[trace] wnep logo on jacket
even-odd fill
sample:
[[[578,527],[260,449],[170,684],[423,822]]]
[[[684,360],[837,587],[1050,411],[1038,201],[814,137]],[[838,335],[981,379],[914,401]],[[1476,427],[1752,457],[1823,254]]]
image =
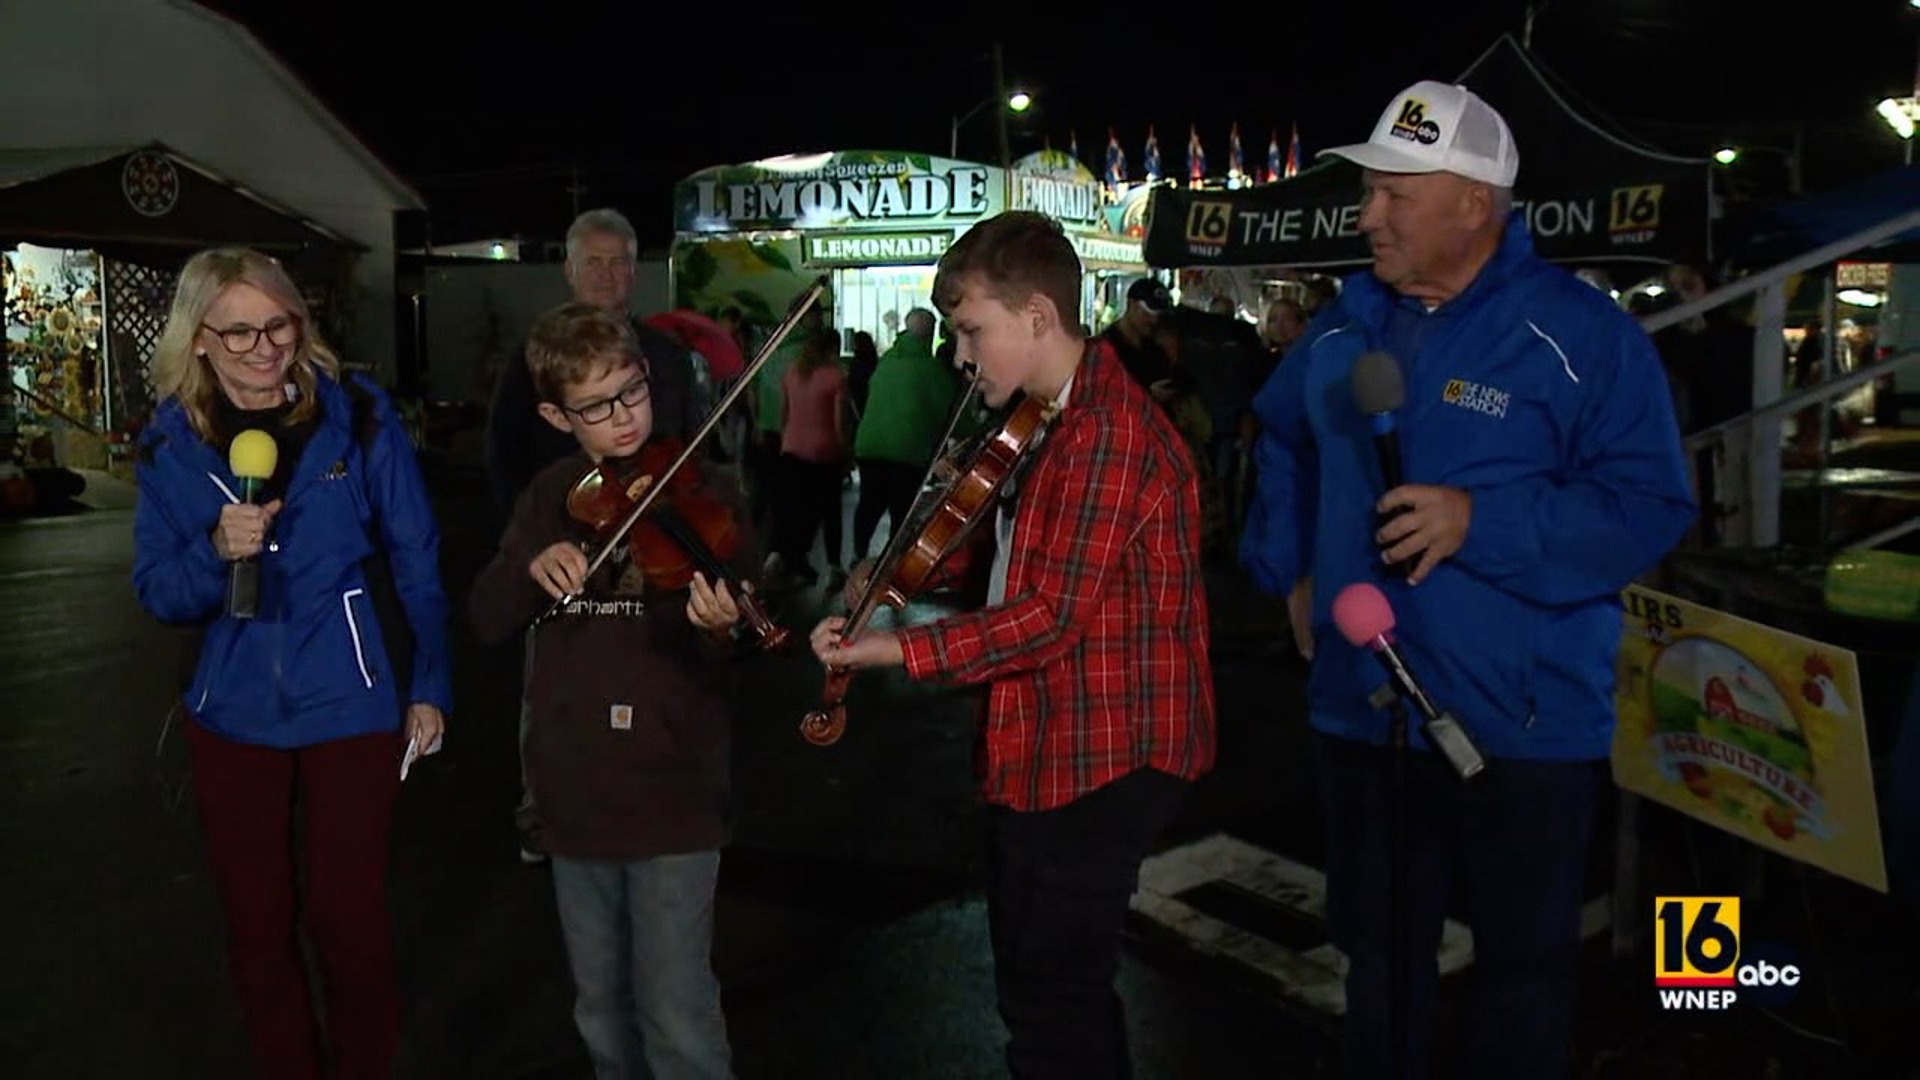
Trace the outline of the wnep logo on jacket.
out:
[[[1743,958],[1739,897],[1663,897],[1656,897],[1655,983],[1663,1010],[1724,1010],[1735,1004],[1743,991],[1755,1004],[1780,1005],[1794,996],[1802,978],[1799,966],[1778,950],[1757,948]]]
[[[1511,392],[1461,379],[1450,379],[1443,389],[1443,402],[1482,413],[1495,418],[1505,418],[1510,404]]]

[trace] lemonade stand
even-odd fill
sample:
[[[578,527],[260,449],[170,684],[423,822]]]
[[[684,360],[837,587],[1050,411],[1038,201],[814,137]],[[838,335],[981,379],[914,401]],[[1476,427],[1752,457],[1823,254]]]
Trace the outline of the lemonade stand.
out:
[[[823,273],[830,277],[831,324],[845,331],[868,330],[883,350],[909,309],[929,305],[934,270],[941,255],[960,233],[1006,208],[1006,173],[997,167],[916,153],[884,151],[847,151],[779,157],[700,170],[675,185],[675,239],[669,260],[674,307],[712,313],[737,307],[748,322],[765,327],[777,322],[791,302]]]

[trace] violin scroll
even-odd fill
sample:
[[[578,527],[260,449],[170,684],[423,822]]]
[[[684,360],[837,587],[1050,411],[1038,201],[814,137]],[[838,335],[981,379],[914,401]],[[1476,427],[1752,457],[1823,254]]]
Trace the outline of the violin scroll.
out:
[[[809,744],[825,747],[837,743],[846,729],[846,711],[843,703],[828,709],[810,711],[804,716],[798,729],[803,737]]]

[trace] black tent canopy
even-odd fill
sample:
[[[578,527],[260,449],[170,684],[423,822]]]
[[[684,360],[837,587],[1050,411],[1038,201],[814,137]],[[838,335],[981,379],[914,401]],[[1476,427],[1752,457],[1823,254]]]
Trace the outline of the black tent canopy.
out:
[[[336,260],[364,251],[365,247],[158,143],[144,146],[0,149],[0,248],[24,242],[43,246],[90,249],[113,258],[167,266],[202,248],[229,245],[250,246],[282,258]]]
[[[1566,262],[1666,262],[1703,255],[1708,248],[1709,161],[1666,154],[1633,140],[1548,73],[1511,35],[1503,35],[1457,79],[1498,108],[1514,133],[1521,164],[1514,191],[1516,208],[1525,215],[1537,249],[1546,258]],[[1166,268],[1250,265],[1309,267],[1357,266],[1371,260],[1358,228],[1360,169],[1345,160],[1330,159],[1279,183],[1235,190],[1154,189],[1143,252],[1149,265]]]

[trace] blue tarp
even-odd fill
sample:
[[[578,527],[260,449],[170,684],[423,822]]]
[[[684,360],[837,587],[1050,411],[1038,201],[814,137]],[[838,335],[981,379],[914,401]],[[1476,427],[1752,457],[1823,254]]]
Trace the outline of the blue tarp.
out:
[[[1748,211],[1739,222],[1728,221],[1728,256],[1738,265],[1753,267],[1772,265],[1867,229],[1894,216],[1920,209],[1920,166],[1903,166],[1813,195]],[[1875,261],[1920,261],[1920,229],[1913,230],[1868,250]]]

